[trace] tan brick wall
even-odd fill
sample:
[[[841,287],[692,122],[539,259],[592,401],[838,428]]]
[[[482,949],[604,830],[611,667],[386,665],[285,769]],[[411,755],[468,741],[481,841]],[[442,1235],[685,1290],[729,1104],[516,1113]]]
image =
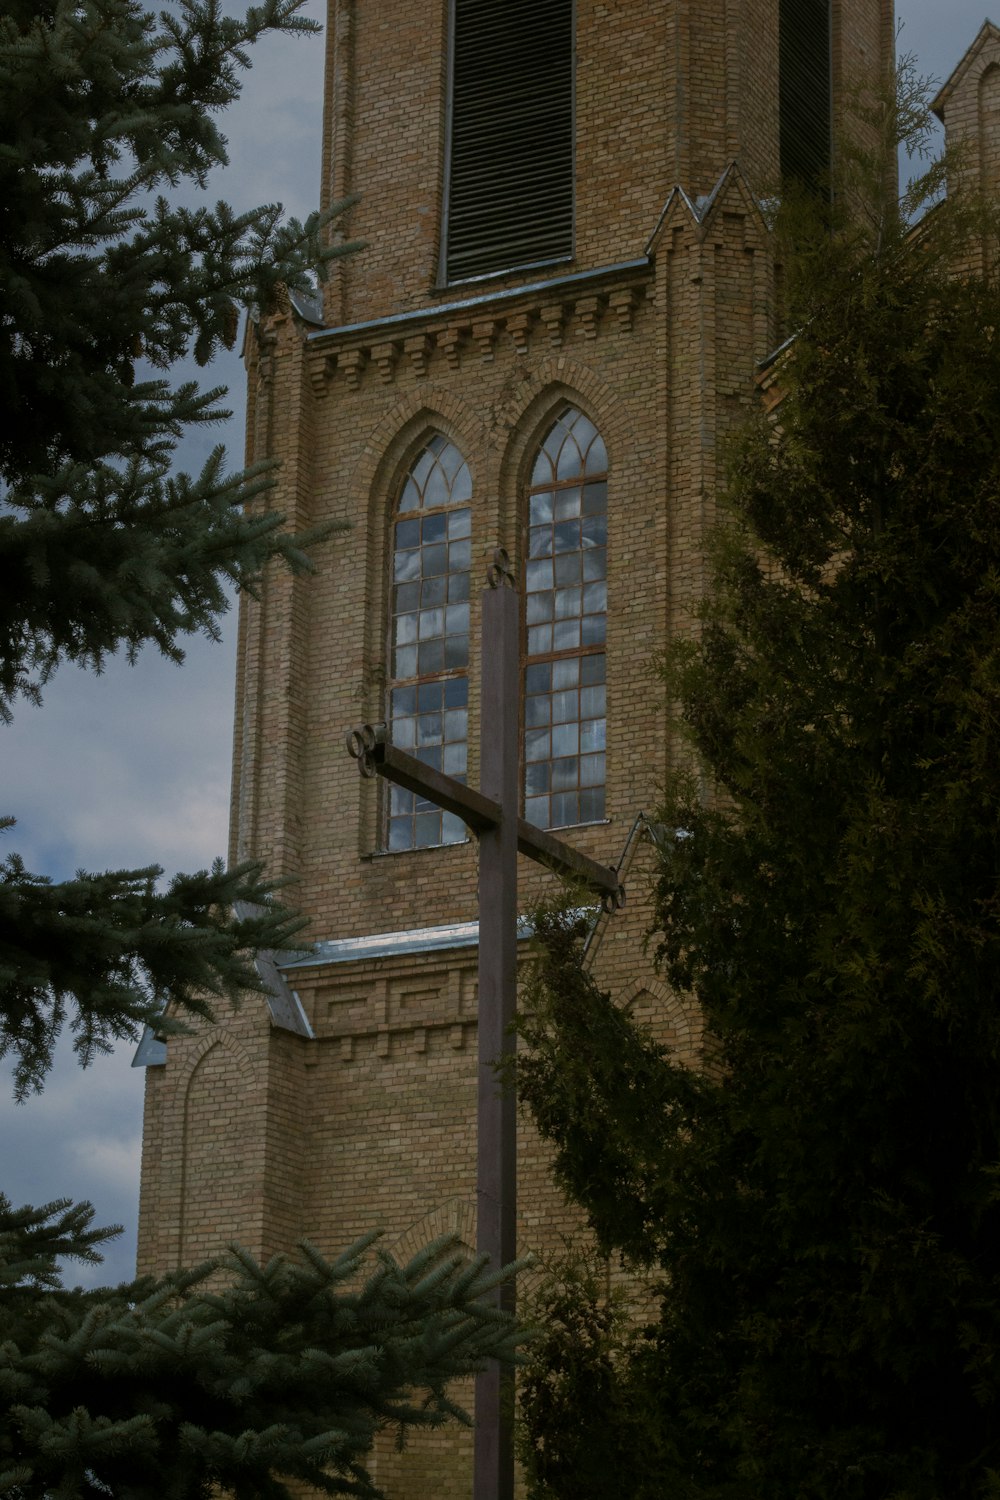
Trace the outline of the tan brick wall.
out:
[[[573,843],[606,862],[616,862],[637,811],[655,806],[658,787],[682,754],[651,662],[668,637],[694,629],[724,435],[752,399],[755,364],[777,341],[772,263],[753,192],[774,179],[777,123],[775,0],[577,0],[577,258],[533,292],[514,276],[473,287],[434,291],[441,184],[445,0],[332,0],[327,57],[340,93],[327,97],[323,192],[365,191],[349,227],[370,243],[330,284],[326,332],[312,338],[287,306],[251,344],[251,454],[283,460],[275,504],[297,527],[334,517],[352,525],[319,554],[316,575],[299,581],[277,572],[242,610],[234,756],[233,851],[298,879],[293,893],[320,941],[474,918],[477,860],[474,845],[379,855],[379,786],[360,779],[342,744],[347,726],[384,716],[388,511],[399,477],[432,430],[460,446],[473,474],[473,557],[482,560],[499,540],[519,559],[522,500],[535,449],[562,400],[580,405],[601,429],[609,454],[608,821],[569,833]],[[314,1042],[271,1030],[259,1005],[170,1047],[167,1066],[148,1072],[141,1255],[144,1266],[168,1266],[239,1233],[262,1255],[305,1235],[332,1252],[378,1223],[402,1256],[445,1229],[474,1241],[475,951],[465,949],[299,969],[294,980],[317,1035]],[[599,979],[693,1060],[699,1044],[698,1017],[662,988],[642,950],[650,860],[636,859],[627,909],[609,923],[595,964]],[[375,1474],[393,1500],[466,1496],[470,1443],[453,1431],[416,1440],[402,1456],[381,1444]],[[562,1202],[537,1141],[522,1124],[519,1172],[520,1248],[547,1249],[580,1235],[579,1217]],[[891,30],[883,0],[840,0],[834,38],[840,73],[878,66]],[[478,781],[478,603],[473,594],[469,782]],[[553,879],[521,861],[521,904],[526,907]],[[567,283],[558,273],[596,272],[644,256],[644,264]],[[344,325],[406,313],[413,319],[359,330]]]

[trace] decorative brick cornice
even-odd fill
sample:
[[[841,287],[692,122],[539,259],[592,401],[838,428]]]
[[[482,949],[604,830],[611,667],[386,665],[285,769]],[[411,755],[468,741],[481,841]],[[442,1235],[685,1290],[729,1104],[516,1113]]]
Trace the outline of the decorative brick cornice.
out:
[[[580,336],[588,341],[631,334],[639,308],[651,301],[653,264],[642,260],[512,291],[507,289],[446,308],[428,307],[424,313],[404,314],[371,323],[324,330],[307,338],[308,374],[313,391],[320,397],[342,381],[347,391],[358,391],[370,365],[384,385],[421,381],[434,374],[447,378],[449,373],[460,371],[466,358],[491,364],[511,348],[516,355],[545,354]]]

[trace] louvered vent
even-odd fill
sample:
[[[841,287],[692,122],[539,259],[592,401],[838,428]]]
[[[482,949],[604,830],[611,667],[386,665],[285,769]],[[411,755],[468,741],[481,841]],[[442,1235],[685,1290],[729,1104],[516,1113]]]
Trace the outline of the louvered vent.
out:
[[[570,257],[573,249],[573,0],[454,0],[450,154],[447,180],[444,275],[449,283],[536,262]]]
[[[796,180],[807,186],[825,188],[831,160],[831,53],[829,0],[779,0],[779,108],[780,158],[782,177]]]

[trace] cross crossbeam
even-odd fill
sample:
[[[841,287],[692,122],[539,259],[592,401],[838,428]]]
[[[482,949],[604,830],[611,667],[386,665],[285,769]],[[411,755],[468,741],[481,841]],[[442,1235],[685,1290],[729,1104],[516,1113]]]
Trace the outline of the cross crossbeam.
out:
[[[502,816],[500,804],[454,778],[434,768],[389,743],[387,724],[357,726],[347,736],[349,752],[359,761],[359,768],[363,776],[377,775],[432,802],[445,811],[457,815],[476,835],[499,826]],[[519,817],[517,823],[517,852],[543,865],[555,873],[584,885],[599,897],[607,910],[617,909],[623,902],[624,891],[616,868],[603,865],[566,843]]]
[[[347,732],[347,747],[365,777],[379,776],[460,817],[479,840],[477,1191],[477,1249],[498,1268],[516,1257],[516,1104],[512,1087],[497,1084],[498,1062],[509,1080],[514,1060],[513,1024],[516,1004],[517,858],[518,853],[593,890],[608,913],[625,904],[619,874],[519,816],[519,607],[506,552],[496,549],[482,596],[482,661],[480,762],[481,790],[472,788],[390,744],[386,724],[360,725]],[[473,1500],[513,1500],[512,1379],[493,1362],[476,1380]],[[497,1303],[514,1311],[513,1285],[497,1289]]]

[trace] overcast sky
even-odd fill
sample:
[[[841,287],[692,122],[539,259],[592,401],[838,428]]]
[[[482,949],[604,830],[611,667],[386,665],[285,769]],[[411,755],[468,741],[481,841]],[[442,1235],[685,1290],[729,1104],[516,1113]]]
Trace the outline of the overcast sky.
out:
[[[202,868],[226,848],[235,637],[235,611],[227,620],[223,644],[193,643],[181,670],[147,650],[133,669],[114,662],[100,679],[67,667],[51,682],[41,709],[21,704],[13,727],[1,727],[5,797],[1,811],[19,819],[3,850],[18,850],[30,869],[62,879],[80,868],[95,870],[160,863],[169,872]],[[15,1107],[8,1087],[0,1093],[1,1187],[14,1202],[44,1203],[58,1197],[90,1198],[101,1223],[121,1222],[126,1228],[100,1268],[80,1274],[84,1284],[128,1278],[134,1267],[143,1072],[130,1067],[133,1047],[125,1047],[81,1073],[64,1047],[43,1094]],[[232,164],[212,189],[238,208],[275,200],[302,217],[318,200],[323,39],[274,39],[256,50],[243,97],[226,122]],[[922,72],[944,79],[986,18],[979,0],[897,0],[897,17],[903,24],[900,47],[917,55]],[[214,441],[224,440],[236,463],[242,452],[243,379],[239,359],[232,355],[211,369],[211,380],[229,385],[234,420],[184,450],[184,465],[194,469]],[[321,15],[319,0],[312,0],[311,14]]]

